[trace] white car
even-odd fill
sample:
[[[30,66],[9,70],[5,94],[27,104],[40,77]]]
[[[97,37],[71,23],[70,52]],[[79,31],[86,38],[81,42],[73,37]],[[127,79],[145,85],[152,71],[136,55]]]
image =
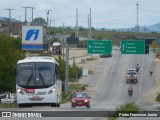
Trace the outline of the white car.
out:
[[[3,97],[1,100],[1,103],[4,103],[2,104],[7,103],[11,103],[15,102],[15,95],[10,93],[9,91],[8,93],[4,94],[6,95],[4,99]]]
[[[127,84],[130,83],[135,83],[136,84],[138,82],[136,69],[132,68],[130,69],[128,69],[126,75],[126,80]]]

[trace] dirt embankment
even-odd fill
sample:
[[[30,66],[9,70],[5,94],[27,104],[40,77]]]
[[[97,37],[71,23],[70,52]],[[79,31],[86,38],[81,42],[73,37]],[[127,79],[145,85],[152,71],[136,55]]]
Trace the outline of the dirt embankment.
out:
[[[87,50],[86,49],[76,48],[70,48],[69,51],[69,57],[70,59],[74,58],[87,56]],[[64,53],[66,53],[66,49],[64,49]]]
[[[154,85],[155,83],[155,88],[151,89],[153,90],[148,91],[141,96],[141,100],[145,102],[153,104],[151,103],[157,103],[155,100],[158,94],[160,94],[160,59],[155,59],[155,64],[154,62],[155,68],[155,80],[153,81],[155,81]]]
[[[85,63],[76,63],[77,66],[82,68],[87,69],[90,71],[94,71],[98,64],[99,62],[100,64],[101,59],[99,59],[99,56],[94,56],[93,54],[93,57],[94,59],[90,61],[89,61],[85,59]],[[87,50],[85,49],[70,49],[69,52],[69,57],[70,59],[75,58],[87,56],[90,58],[90,55],[87,54]]]

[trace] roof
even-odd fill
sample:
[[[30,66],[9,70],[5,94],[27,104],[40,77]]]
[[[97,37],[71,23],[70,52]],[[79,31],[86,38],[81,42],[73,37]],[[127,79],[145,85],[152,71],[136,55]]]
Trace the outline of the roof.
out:
[[[25,59],[21,60],[18,61],[17,64],[31,62],[50,62],[60,64],[58,63],[57,63],[55,59],[51,57],[43,56],[39,57],[26,57]]]
[[[135,68],[129,68],[128,71],[131,70],[135,71]]]
[[[53,45],[54,46],[60,46],[62,45],[58,42],[54,42]]]

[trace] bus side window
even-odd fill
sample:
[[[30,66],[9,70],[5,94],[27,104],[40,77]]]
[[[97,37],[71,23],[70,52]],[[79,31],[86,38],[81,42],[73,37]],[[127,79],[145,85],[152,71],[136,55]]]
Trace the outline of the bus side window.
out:
[[[57,79],[61,78],[60,77],[59,71],[59,67],[56,63],[55,65],[55,71]]]

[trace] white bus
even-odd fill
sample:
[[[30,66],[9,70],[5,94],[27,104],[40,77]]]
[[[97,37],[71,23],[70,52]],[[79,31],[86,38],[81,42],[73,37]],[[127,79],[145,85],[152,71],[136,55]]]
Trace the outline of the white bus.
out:
[[[60,107],[61,97],[62,89],[62,85],[59,74],[59,63],[56,62],[54,58],[50,57],[28,57],[26,58],[17,62],[16,81],[17,101],[17,105],[18,103],[19,107],[27,106],[47,104],[51,105],[51,107]]]

